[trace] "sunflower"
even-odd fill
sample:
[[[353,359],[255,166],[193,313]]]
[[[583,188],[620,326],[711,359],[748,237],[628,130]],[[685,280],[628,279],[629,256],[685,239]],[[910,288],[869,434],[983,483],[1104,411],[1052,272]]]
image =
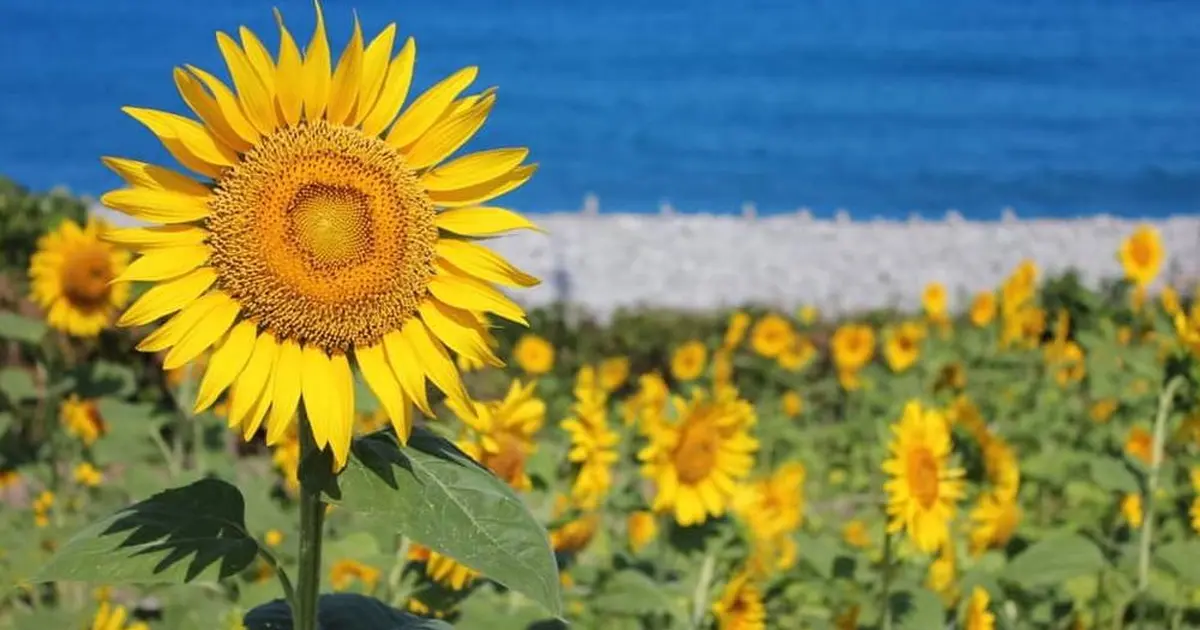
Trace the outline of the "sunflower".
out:
[[[841,532],[843,540],[850,546],[861,549],[865,549],[871,546],[872,542],[870,535],[864,522],[858,519],[852,519],[844,525]]]
[[[945,286],[938,282],[931,282],[925,288],[922,294],[922,306],[927,317],[934,322],[944,322],[947,318],[947,294]]]
[[[755,323],[750,335],[750,345],[754,352],[766,358],[775,358],[785,351],[793,341],[794,331],[791,324],[781,316],[772,313],[765,316]]]
[[[75,394],[71,394],[62,404],[60,410],[60,420],[68,434],[78,439],[86,446],[90,446],[100,437],[106,434],[108,429],[107,423],[101,415],[95,401],[81,399]]]
[[[1160,302],[1164,312],[1172,319],[1177,315],[1183,312],[1179,294],[1174,287],[1168,285],[1163,287],[1160,296]]]
[[[801,370],[813,361],[817,354],[816,347],[806,335],[794,334],[791,341],[777,357],[778,364],[784,369],[795,372]]]
[[[662,411],[666,405],[670,392],[666,382],[659,373],[649,373],[638,377],[638,387],[636,393],[622,403],[622,414],[624,425],[629,426],[640,421],[644,424],[661,415]]]
[[[733,502],[733,509],[747,525],[751,534],[757,560],[765,566],[785,570],[791,567],[796,558],[796,546],[792,536],[803,522],[805,467],[797,461],[780,466],[772,475],[742,487],[735,496]]]
[[[804,402],[800,394],[793,389],[783,394],[781,401],[784,414],[789,418],[795,418],[799,416],[803,410]]]
[[[1015,312],[1031,300],[1037,287],[1039,271],[1035,263],[1028,259],[1022,261],[1004,281],[1001,288],[1001,303],[1003,310],[1007,313]]]
[[[1014,499],[1019,492],[1020,478],[1020,470],[1014,449],[1002,438],[988,433],[982,442],[985,473],[997,496],[1006,499]]]
[[[1107,423],[1114,414],[1120,408],[1120,401],[1116,398],[1110,397],[1106,397],[1095,402],[1089,409],[1089,415],[1094,423],[1103,424]]]
[[[502,365],[490,348],[483,312],[525,325],[524,311],[492,285],[531,286],[538,282],[471,239],[534,226],[513,212],[479,205],[519,186],[533,174],[535,165],[522,165],[527,149],[486,150],[443,163],[480,129],[496,100],[493,90],[461,97],[478,73],[475,67],[464,68],[424,92],[397,118],[411,82],[416,46],[410,38],[392,59],[396,28],[391,24],[367,45],[357,22],[340,60],[333,66],[319,3],[315,30],[303,56],[279,15],[280,47],[275,59],[251,31],[241,28],[241,43],[220,32],[216,40],[232,76],[233,90],[214,75],[193,66],[174,69],[176,87],[200,121],[162,111],[128,107],[124,111],[149,128],[179,163],[203,179],[129,159],[104,159],[129,185],[101,197],[106,206],[160,226],[110,230],[105,238],[143,253],[117,279],[156,283],[118,320],[120,325],[140,325],[175,314],[137,346],[145,352],[167,351],[164,369],[175,368],[216,346],[195,398],[197,413],[213,404],[224,390],[231,389],[229,423],[249,438],[266,421],[268,443],[280,440],[302,402],[317,447],[331,450],[337,470],[346,464],[352,431],[354,367],[385,408],[401,441],[406,440],[412,425],[411,404],[432,417],[425,387],[426,379],[466,409],[470,405],[451,351],[493,365]]]
[[[1159,231],[1154,227],[1147,225],[1142,225],[1123,241],[1118,252],[1118,258],[1123,267],[1126,277],[1138,287],[1144,287],[1150,284],[1158,274],[1164,261],[1164,252]]]
[[[987,591],[983,587],[975,586],[968,602],[965,617],[964,630],[995,630],[995,615],[989,611],[990,598]]]
[[[423,563],[426,576],[442,587],[455,591],[461,591],[468,587],[479,574],[475,571],[449,557],[418,544],[413,544],[409,549],[407,559],[412,562]]]
[[[73,479],[82,486],[92,488],[98,487],[104,481],[104,476],[102,472],[89,462],[82,462],[76,466],[73,472]]]
[[[997,305],[994,292],[990,291],[984,291],[977,294],[974,298],[971,305],[969,313],[969,319],[974,326],[981,328],[985,327],[991,323],[995,317],[997,309]]]
[[[611,357],[601,361],[597,368],[600,387],[609,393],[611,393],[622,387],[628,379],[630,371],[630,360],[626,357]]]
[[[573,415],[563,420],[561,426],[569,435],[571,447],[568,453],[568,460],[578,466],[571,492],[572,497],[581,508],[589,510],[597,508],[612,486],[612,468],[618,458],[616,448],[621,437],[609,427],[607,416],[607,393],[598,385],[594,369],[590,366],[584,366],[577,375]]]
[[[801,324],[805,326],[811,326],[820,319],[820,312],[815,306],[809,305],[804,305],[797,310],[797,317]]]
[[[678,347],[672,355],[670,367],[672,377],[679,381],[689,381],[694,380],[702,374],[707,361],[707,350],[703,343],[697,340],[691,340]]]
[[[29,275],[33,301],[46,312],[47,322],[54,328],[78,337],[94,337],[111,322],[114,315],[129,300],[130,288],[128,282],[112,282],[126,270],[130,256],[128,252],[101,239],[107,227],[103,221],[91,218],[84,227],[67,218],[54,230],[39,238],[37,251],[30,260]]]
[[[712,611],[717,620],[717,630],[766,630],[766,611],[761,591],[755,582],[754,576],[750,571],[744,570],[733,577],[726,585],[720,599],[713,604]]]
[[[732,385],[734,373],[733,358],[730,350],[723,348],[714,353],[712,363],[712,377],[714,385],[723,386]]]
[[[889,446],[890,458],[883,463],[883,470],[890,478],[883,486],[888,497],[887,510],[890,520],[888,527],[889,534],[905,530],[919,549],[926,553],[933,553],[949,539],[948,526],[954,515],[957,501],[964,495],[963,469],[949,467],[947,463],[951,449],[951,441],[947,423],[941,413],[930,409],[923,409],[917,401],[906,404],[902,417],[892,428],[895,437]]]
[[[544,424],[546,404],[534,395],[535,381],[524,385],[518,380],[513,380],[503,400],[486,402],[473,401],[473,408],[469,410],[460,409],[453,402],[449,406],[470,430],[470,436],[458,442],[459,447],[467,454],[515,489],[525,491],[533,487],[525,468],[526,461],[537,449],[534,437]]]
[[[681,525],[688,526],[701,524],[710,516],[716,517],[724,514],[738,482],[748,475],[753,465],[758,443],[749,433],[756,421],[754,408],[747,402],[741,399],[732,387],[717,388],[713,396],[696,389],[689,401],[677,396],[672,401],[676,417],[671,421],[665,418],[648,428],[650,443],[639,452],[643,476],[655,482],[657,490],[652,507],[655,511],[673,511],[676,521]]]
[[[369,592],[374,591],[380,576],[380,570],[374,567],[352,559],[342,559],[333,563],[329,572],[329,582],[334,591],[346,591],[356,582],[361,584],[364,591]]]
[[[587,547],[594,538],[598,530],[600,522],[600,515],[595,512],[587,512],[549,531],[551,546],[555,552],[562,553],[577,554]],[[565,506],[569,504],[561,500],[565,497],[559,497],[558,510],[560,516],[565,510]]]
[[[1137,493],[1127,493],[1122,497],[1119,507],[1123,519],[1134,529],[1140,528],[1144,519],[1143,503],[1141,494]]]
[[[941,548],[937,557],[928,567],[925,586],[939,596],[946,607],[950,607],[958,600],[960,593],[958,574],[957,555],[952,541],[947,540]]]
[[[518,340],[513,349],[513,357],[519,367],[528,374],[535,376],[546,374],[553,368],[555,356],[555,350],[552,344],[540,336],[529,334],[525,334]]]
[[[752,318],[747,313],[740,311],[732,313],[729,319],[723,340],[722,347],[727,350],[732,350],[738,347],[744,339]]]
[[[863,324],[847,324],[838,328],[833,335],[831,342],[834,361],[839,372],[856,372],[867,364],[873,356],[875,343],[875,335],[870,326]]]
[[[106,601],[101,603],[92,621],[91,630],[149,630],[149,626],[141,621],[125,625],[129,614],[126,608],[122,606],[113,606]]]
[[[988,493],[981,496],[977,505],[969,516],[974,525],[970,533],[970,550],[973,555],[979,554],[989,548],[1002,547],[1010,540],[1023,514],[1014,497],[998,493]]]
[[[918,322],[905,322],[895,327],[887,329],[884,333],[884,357],[890,369],[896,373],[904,372],[915,364],[920,354],[920,346],[925,336],[925,329]]]
[[[1140,461],[1148,465],[1152,462],[1153,454],[1153,437],[1151,433],[1145,429],[1139,426],[1132,427],[1127,436],[1124,447],[1127,455]]]
[[[635,554],[656,538],[658,533],[657,517],[651,512],[645,511],[637,511],[630,514],[627,519],[627,534],[630,548]]]

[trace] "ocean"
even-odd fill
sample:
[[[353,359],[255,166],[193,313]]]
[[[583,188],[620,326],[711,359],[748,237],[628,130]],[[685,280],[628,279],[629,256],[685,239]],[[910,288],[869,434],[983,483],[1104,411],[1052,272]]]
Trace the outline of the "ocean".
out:
[[[336,55],[348,37],[355,9],[369,37],[392,21],[418,41],[417,90],[466,64],[482,67],[476,87],[499,86],[499,99],[488,125],[471,147],[527,145],[542,168],[532,182],[505,202],[528,212],[580,209],[585,194],[597,194],[602,212],[654,212],[667,201],[679,212],[737,213],[749,201],[764,215],[809,208],[819,218],[843,208],[858,218],[940,217],[951,208],[972,219],[995,219],[1009,206],[1021,217],[1069,218],[1104,213],[1127,217],[1159,217],[1200,212],[1200,2],[1155,0],[859,0],[690,0],[496,0],[329,0],[324,4]],[[167,160],[149,133],[118,110],[124,104],[183,111],[171,78],[171,67],[189,62],[225,76],[213,32],[249,25],[274,51],[277,39],[269,1],[225,0],[150,2],[143,0],[0,0],[0,172],[35,190],[61,185],[95,196],[119,183],[99,162],[101,154]],[[311,33],[313,10],[304,0],[277,1],[302,45]]]

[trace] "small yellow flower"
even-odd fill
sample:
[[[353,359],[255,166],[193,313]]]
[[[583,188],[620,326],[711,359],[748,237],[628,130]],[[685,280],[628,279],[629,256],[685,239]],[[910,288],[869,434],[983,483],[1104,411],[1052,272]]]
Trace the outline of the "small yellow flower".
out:
[[[789,462],[781,466],[768,476],[743,486],[735,496],[733,506],[739,517],[749,526],[759,564],[785,570],[791,566],[795,559],[794,541],[790,537],[803,523],[805,468],[798,462]]]
[[[630,514],[627,519],[627,533],[631,550],[636,553],[643,548],[657,537],[658,529],[657,520],[653,513],[646,511],[637,511]]]
[[[1160,302],[1165,313],[1172,319],[1183,312],[1178,292],[1173,287],[1168,285],[1163,288],[1160,294]]]
[[[875,333],[867,324],[848,324],[840,327],[836,330],[831,341],[834,362],[840,372],[856,372],[867,364],[873,356],[875,343]]]
[[[971,323],[975,326],[980,328],[988,326],[994,319],[997,311],[997,304],[994,292],[990,291],[985,291],[977,294],[973,299],[969,315]]]
[[[944,285],[938,282],[932,282],[927,285],[922,294],[922,304],[925,314],[931,321],[938,322],[942,322],[946,320],[948,314],[947,293]]]
[[[785,415],[789,418],[796,418],[802,413],[804,405],[801,395],[795,391],[789,391],[784,393],[782,400],[782,404]]]
[[[35,523],[40,529],[49,526],[49,513],[55,503],[56,499],[55,494],[47,490],[43,490],[35,499],[32,506],[34,513]]]
[[[747,314],[738,310],[730,316],[724,337],[722,347],[728,350],[734,349],[740,345],[744,339],[752,318]]]
[[[720,386],[729,386],[733,384],[734,366],[731,351],[725,349],[721,349],[714,353],[712,364],[713,364],[713,384]]]
[[[717,620],[717,630],[766,630],[766,610],[761,592],[754,581],[754,576],[751,572],[743,570],[726,584],[721,597],[712,607],[712,611]]]
[[[94,400],[83,400],[73,393],[62,404],[60,410],[60,419],[68,434],[79,439],[86,446],[90,446],[107,432],[107,424],[101,415]]]
[[[525,334],[518,340],[513,350],[513,357],[519,367],[529,375],[542,375],[547,373],[553,368],[555,357],[555,349],[548,341],[534,334]]]
[[[630,360],[626,357],[611,357],[601,361],[598,367],[598,377],[601,388],[610,393],[620,388],[625,383],[628,378],[630,370]]]
[[[1148,465],[1151,464],[1153,453],[1153,437],[1150,432],[1139,426],[1132,427],[1127,436],[1125,444],[1125,451],[1130,457],[1135,458]]]
[[[784,369],[794,372],[802,370],[816,358],[817,351],[813,343],[807,336],[796,334],[788,345],[777,357],[778,364]]]
[[[957,577],[958,573],[957,558],[952,541],[947,541],[941,548],[937,558],[929,565],[926,580],[926,586],[932,591],[939,595],[946,607],[952,606],[954,602],[958,600],[960,593],[959,583]]]
[[[272,548],[277,547],[282,543],[284,536],[280,530],[274,529],[269,529],[264,536],[264,541],[267,546]]]
[[[88,462],[83,462],[77,465],[73,473],[73,477],[77,484],[87,487],[97,487],[102,483],[104,478],[103,473]]]
[[[1134,529],[1139,529],[1142,525],[1144,518],[1142,496],[1138,493],[1127,493],[1123,497],[1120,503],[1120,511],[1124,520]]]
[[[1118,257],[1124,269],[1126,277],[1137,286],[1145,286],[1150,284],[1158,274],[1163,263],[1164,253],[1160,235],[1157,229],[1148,225],[1141,225],[1122,243],[1118,253]]]
[[[549,536],[552,548],[558,553],[579,553],[590,544],[598,530],[600,522],[600,514],[593,512],[588,512],[549,531]],[[559,507],[567,505],[560,496]]]
[[[702,374],[707,362],[707,350],[703,343],[697,340],[692,340],[683,344],[674,352],[671,362],[671,374],[677,381],[689,381],[694,380]]]
[[[1003,547],[1011,538],[1022,517],[1022,512],[1014,497],[1008,497],[998,493],[991,493],[981,496],[978,504],[969,516],[974,525],[970,535],[970,550],[973,555],[979,554],[989,548]]]
[[[839,385],[847,392],[859,390],[862,386],[862,380],[857,370],[838,369],[837,374]]]
[[[1019,492],[1020,476],[1020,470],[1016,455],[1012,448],[1006,441],[999,437],[990,435],[983,444],[983,453],[986,476],[992,485],[997,497],[1013,500]]]
[[[861,549],[865,549],[870,547],[872,543],[870,535],[864,522],[858,519],[852,519],[843,526],[842,531],[842,539],[849,545]]]
[[[751,347],[755,353],[767,358],[776,358],[791,344],[795,331],[787,320],[776,314],[768,314],[756,322],[751,333]]]
[[[1094,403],[1089,410],[1089,414],[1092,420],[1098,424],[1103,424],[1108,422],[1119,407],[1119,399],[1108,397],[1099,400]]]
[[[797,312],[797,316],[800,322],[805,326],[810,326],[817,322],[820,316],[819,310],[814,306],[810,305],[806,305],[799,308]]]
[[[355,581],[362,584],[364,591],[369,592],[374,590],[380,576],[380,571],[374,567],[351,559],[343,559],[334,562],[330,570],[330,584],[334,591],[344,591],[349,589]]]
[[[986,590],[976,585],[973,590],[969,600],[965,616],[964,630],[995,630],[995,615],[989,611],[990,598]]]
[[[939,371],[935,384],[935,390],[938,391],[944,390],[959,391],[963,390],[967,384],[967,378],[965,369],[961,363],[956,361],[944,365]]]
[[[105,600],[100,605],[93,619],[91,630],[149,630],[149,626],[141,621],[126,625],[129,614],[126,608],[122,606],[113,606]]]
[[[896,327],[885,330],[884,356],[889,367],[893,372],[900,373],[905,371],[915,364],[920,354],[920,345],[924,338],[925,334],[924,328],[916,322],[906,322]]]

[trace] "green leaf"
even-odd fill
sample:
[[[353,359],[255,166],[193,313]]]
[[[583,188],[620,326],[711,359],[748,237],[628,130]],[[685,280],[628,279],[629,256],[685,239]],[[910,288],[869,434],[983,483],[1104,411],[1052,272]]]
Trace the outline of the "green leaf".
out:
[[[445,554],[541,604],[554,615],[561,616],[561,603],[556,561],[544,529],[512,489],[445,440],[419,428],[414,431],[407,446],[400,446],[391,432],[381,432],[354,440],[349,467],[339,477],[340,491],[345,494],[341,505],[407,536],[418,543]]]
[[[86,364],[77,371],[76,378],[78,393],[82,398],[99,398],[109,396],[119,397],[123,398],[131,395],[136,389],[136,377],[133,369],[125,365],[104,361],[96,361]]]
[[[318,599],[318,623],[322,630],[453,630],[453,626],[443,621],[427,619],[394,609],[372,598],[354,594],[325,594]],[[293,627],[291,610],[286,601],[279,599],[257,607],[246,614],[242,622],[248,630],[289,630]]]
[[[188,582],[202,578],[208,580],[228,578],[254,563],[258,548],[256,541],[247,534],[244,522],[244,501],[238,489],[227,482],[210,478],[197,481],[187,486],[162,492],[87,527],[68,540],[57,554],[30,580],[38,582],[69,580],[111,584]]]
[[[1024,589],[1055,586],[1077,576],[1095,573],[1106,565],[1101,550],[1091,541],[1075,533],[1059,533],[1046,538],[1027,548],[1014,558],[1001,574],[1000,578]]]
[[[604,583],[599,593],[591,599],[591,604],[597,611],[609,614],[641,616],[666,611],[672,606],[663,587],[641,571],[626,569],[615,574]]]
[[[1100,487],[1111,492],[1131,493],[1140,492],[1140,486],[1137,476],[1127,466],[1123,460],[1103,456],[1099,456],[1090,461],[1090,471],[1093,482]]]
[[[8,311],[0,311],[0,339],[4,339],[32,345],[38,344],[45,335],[47,327],[42,321],[24,317]]]
[[[1179,540],[1163,546],[1156,553],[1160,562],[1171,572],[1183,582],[1191,586],[1200,585],[1200,540]]]
[[[931,628],[939,628],[945,625],[945,610],[942,602],[936,594],[926,588],[916,588],[910,591],[902,591],[893,594],[889,602],[894,616],[900,628],[912,630],[927,630]]]
[[[38,394],[32,375],[29,370],[17,367],[0,368],[0,393],[13,401],[19,401],[37,398]]]

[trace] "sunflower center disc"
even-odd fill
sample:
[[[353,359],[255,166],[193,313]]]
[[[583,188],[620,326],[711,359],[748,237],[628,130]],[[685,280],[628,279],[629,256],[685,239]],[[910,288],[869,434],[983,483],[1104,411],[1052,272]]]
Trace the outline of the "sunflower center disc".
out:
[[[718,452],[720,437],[715,426],[703,421],[692,421],[683,426],[674,455],[674,462],[680,481],[686,484],[694,484],[706,478],[715,466]]]
[[[485,465],[493,471],[499,478],[511,483],[518,479],[524,473],[526,456],[524,448],[519,438],[507,433],[497,436],[499,451],[495,453],[485,453],[484,457],[486,461]]]
[[[244,315],[282,339],[317,345],[328,351],[346,352],[356,346],[372,345],[410,319],[428,292],[437,238],[434,206],[398,150],[353,128],[314,121],[276,131],[263,139],[217,182],[206,227],[211,231],[212,265],[218,274],[219,286],[241,304]]]
[[[64,293],[73,305],[82,309],[100,308],[106,304],[110,293],[109,283],[114,276],[108,253],[101,248],[89,247],[72,253],[69,260],[63,266],[61,279]]]
[[[923,508],[928,509],[934,505],[938,497],[938,490],[939,480],[937,463],[932,453],[927,448],[916,448],[909,455],[907,463],[907,473],[909,485],[914,496]]]

